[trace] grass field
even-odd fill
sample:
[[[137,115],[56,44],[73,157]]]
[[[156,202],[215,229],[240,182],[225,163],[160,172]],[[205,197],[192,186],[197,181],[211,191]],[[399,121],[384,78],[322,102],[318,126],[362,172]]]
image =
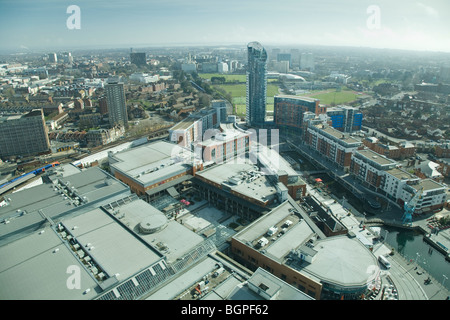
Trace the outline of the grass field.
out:
[[[242,97],[245,99],[246,95],[246,84],[227,84],[225,85],[217,85],[217,87],[219,87],[223,89],[231,94],[233,98]],[[278,86],[274,84],[268,84],[267,87],[267,95],[268,97],[272,97],[278,94]]]
[[[328,90],[324,92],[312,93],[313,94],[304,95],[313,98],[319,99],[321,104],[325,105],[329,105],[336,104],[336,105],[349,103],[356,100],[360,95],[351,90],[345,90],[345,89],[341,91],[332,90]]]
[[[246,84],[230,84],[228,85],[223,85],[217,86],[222,88],[227,92],[231,93],[232,97],[233,104],[235,105],[237,115],[241,116],[245,115],[246,111]],[[273,111],[274,107],[274,96],[278,94],[279,87],[274,84],[267,84],[267,102],[266,111]]]

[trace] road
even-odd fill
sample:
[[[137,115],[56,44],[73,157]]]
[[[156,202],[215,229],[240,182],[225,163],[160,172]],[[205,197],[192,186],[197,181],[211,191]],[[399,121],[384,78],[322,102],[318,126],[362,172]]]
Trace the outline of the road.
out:
[[[400,301],[401,300],[445,300],[450,294],[448,290],[443,287],[440,283],[433,279],[431,283],[427,285],[424,282],[430,275],[413,261],[408,261],[399,254],[395,254],[388,258],[393,266],[389,269],[389,273],[398,291]]]

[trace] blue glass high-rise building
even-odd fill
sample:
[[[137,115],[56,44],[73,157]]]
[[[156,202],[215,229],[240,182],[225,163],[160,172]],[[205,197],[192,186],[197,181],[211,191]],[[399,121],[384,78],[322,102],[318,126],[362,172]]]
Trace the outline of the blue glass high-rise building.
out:
[[[246,119],[247,125],[259,127],[264,125],[266,113],[267,79],[267,52],[261,44],[257,42],[252,42],[247,45],[248,53],[247,78],[246,91]]]

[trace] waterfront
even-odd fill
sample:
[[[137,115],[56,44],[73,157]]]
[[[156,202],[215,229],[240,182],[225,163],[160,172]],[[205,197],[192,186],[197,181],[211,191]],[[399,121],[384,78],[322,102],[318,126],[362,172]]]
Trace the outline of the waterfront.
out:
[[[411,266],[410,273],[411,271],[412,281],[422,281],[430,275],[434,285],[443,285],[448,290],[450,290],[450,262],[445,259],[445,255],[441,253],[423,240],[423,233],[418,230],[407,229],[382,225],[380,235],[386,237],[386,231],[388,229],[386,245],[394,250],[395,260],[405,268],[409,265]],[[393,205],[386,207],[387,201],[383,206],[383,210],[375,210],[377,213],[369,211],[365,202],[357,197],[349,190],[339,183],[328,174],[329,170],[321,170],[312,165],[308,158],[291,152],[290,156],[294,158],[301,158],[302,162],[301,169],[304,177],[319,194],[333,198],[343,204],[346,208],[350,210],[357,219],[361,221],[370,220],[380,220],[375,225],[383,224],[383,221],[393,224],[399,224],[403,213],[401,209]],[[316,178],[320,178],[322,182],[316,187],[314,182]],[[365,191],[363,196],[371,196],[371,198],[377,198]],[[435,293],[428,292],[428,298],[435,297]],[[321,157],[312,157],[317,163]],[[415,262],[421,267],[415,269]],[[434,291],[431,287],[424,291]],[[298,146],[295,150],[302,151]],[[400,275],[400,280],[405,276]],[[422,286],[428,287],[428,286],[421,283]],[[404,264],[399,262],[404,260]],[[409,290],[405,288],[405,293]],[[417,297],[411,299],[417,299]]]
[[[396,254],[400,254],[408,261],[412,260],[424,269],[419,271],[425,271],[439,283],[450,290],[450,281],[447,279],[450,278],[450,262],[446,260],[444,255],[428,244],[423,239],[423,234],[413,230],[409,230],[391,227],[381,226],[381,236],[386,238],[386,243],[393,248]],[[444,279],[444,274],[448,278]],[[388,231],[387,236],[386,235],[386,230]]]

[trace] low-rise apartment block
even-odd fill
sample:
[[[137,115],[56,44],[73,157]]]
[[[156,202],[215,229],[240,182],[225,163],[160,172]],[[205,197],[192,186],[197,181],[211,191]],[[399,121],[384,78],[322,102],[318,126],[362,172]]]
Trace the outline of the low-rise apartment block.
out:
[[[305,143],[311,148],[319,152],[320,154],[341,167],[346,168],[350,167],[352,160],[352,155],[354,151],[361,147],[362,143],[360,140],[333,128],[325,124],[314,124],[310,122],[305,132],[304,139]]]
[[[394,160],[385,157],[369,149],[363,149],[361,150],[356,150],[351,160],[350,169],[350,173],[354,174],[356,178],[360,180],[369,187],[377,191],[379,190],[384,183],[385,175],[385,171],[395,168],[397,164]]]
[[[413,198],[417,193],[421,193],[419,201],[416,207],[415,213],[422,213],[440,209],[442,208],[446,200],[446,192],[447,188],[442,184],[430,179],[422,179],[417,176],[397,167],[397,163],[393,160],[383,156],[369,149],[357,150],[352,158],[352,163],[349,171],[366,186],[395,201],[402,206]]]

